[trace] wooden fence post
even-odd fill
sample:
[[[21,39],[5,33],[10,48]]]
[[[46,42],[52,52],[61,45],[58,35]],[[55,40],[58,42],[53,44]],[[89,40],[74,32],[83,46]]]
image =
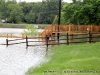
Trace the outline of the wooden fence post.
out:
[[[7,33],[7,37],[8,39],[8,35]]]
[[[12,35],[11,33],[11,37],[12,39]]]
[[[67,40],[66,38],[67,42],[67,45],[69,45],[69,36],[67,32]]]
[[[55,40],[50,42],[52,43],[50,44],[56,44],[56,39],[55,35],[57,34],[53,33],[51,37],[51,40]]]
[[[22,34],[22,38],[24,38],[24,34]]]
[[[91,32],[89,30],[88,35],[88,42],[91,43],[92,41],[91,42],[92,37],[91,36]]]
[[[49,42],[49,38],[46,34],[46,47],[47,45],[46,51],[48,51],[48,46]]]
[[[8,48],[8,39],[6,39],[6,45]]]
[[[28,39],[26,35],[26,48],[28,48]]]
[[[59,39],[59,37],[57,37],[57,40],[58,40],[58,46],[60,41]],[[59,33],[58,33],[59,34]],[[59,36],[59,35],[58,35]]]

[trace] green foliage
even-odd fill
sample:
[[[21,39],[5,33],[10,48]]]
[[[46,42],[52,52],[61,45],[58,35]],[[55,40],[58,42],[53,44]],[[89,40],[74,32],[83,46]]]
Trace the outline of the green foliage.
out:
[[[34,2],[29,3],[23,2],[17,3],[16,0],[10,0],[4,1],[6,0],[0,0],[0,18],[3,19],[7,18],[7,22],[12,23],[20,23],[20,22],[36,24],[40,23],[41,24],[50,24],[52,23],[55,16],[56,15],[58,15],[58,9],[59,1],[57,0],[44,0],[41,2],[34,3]]]
[[[5,19],[6,13],[6,7],[7,9],[6,4],[5,0],[0,0],[0,17],[1,19]]]
[[[24,15],[24,21],[23,19],[24,22],[38,24],[36,23],[47,24],[51,24],[52,23],[55,16],[56,15],[58,14],[58,10],[57,12],[58,8],[58,0],[45,0],[45,1],[34,3],[27,3],[23,2],[19,4],[24,8],[22,8]]]
[[[53,24],[58,24],[58,16],[56,15],[54,19]]]
[[[63,9],[64,15],[63,13],[64,18],[67,22],[67,24],[81,24],[79,25],[89,24],[100,25],[100,8],[99,10],[100,4],[100,0],[82,0],[84,1],[78,0],[73,0],[73,3],[68,4],[64,5]]]
[[[31,12],[25,16],[25,19],[27,23],[34,23],[35,16],[33,12],[32,14]]]
[[[61,12],[61,24],[66,24],[66,22],[63,16],[63,14],[65,13]],[[58,15],[55,15],[55,17],[52,24],[58,24]]]
[[[100,61],[100,43],[95,43],[93,44],[87,44],[73,45],[65,46],[67,45],[53,47],[51,50],[52,52],[52,56],[49,62],[48,62],[44,64],[40,66],[42,67],[37,67],[34,69],[30,69],[26,75],[41,75],[39,74],[44,75],[99,75],[100,71],[99,73],[91,73],[93,72],[89,73],[90,72],[83,74],[85,73],[78,73],[72,72],[74,73],[67,73],[69,72],[64,73],[64,71],[91,71],[91,70],[95,71],[99,71],[100,69],[99,63]],[[43,72],[45,71],[50,71],[48,72]],[[56,71],[54,72],[49,72],[51,71]],[[50,53],[49,51],[48,53]]]
[[[25,32],[21,33],[26,36],[37,36],[37,31],[34,27],[33,25],[28,25],[26,26],[26,30],[23,31]]]
[[[17,3],[16,0],[0,0],[0,19],[6,19],[7,17],[7,22],[12,23],[19,23],[23,22],[23,23],[40,24],[48,24],[55,23],[53,24],[57,23],[57,16],[55,15],[58,15],[59,4],[59,0],[44,0],[41,2],[34,3],[34,2],[29,3],[23,2]],[[82,25],[87,24],[85,25],[90,24],[100,25],[100,0],[72,0],[72,3],[63,3],[63,0],[61,0],[62,2],[62,8],[63,6],[62,10],[61,19],[61,24],[78,24]]]
[[[55,17],[55,15],[58,15],[58,9],[59,1],[57,0],[43,0],[41,4],[41,11],[39,17],[40,19],[40,23],[45,24],[49,24],[53,23],[53,21]]]
[[[0,28],[25,28],[27,26],[24,24],[9,24],[1,23],[0,26]]]
[[[15,23],[19,23],[21,20],[22,15],[23,15],[21,6],[20,6],[17,4],[9,4],[7,8],[8,8],[8,11],[6,12],[10,13],[8,15],[8,22]]]

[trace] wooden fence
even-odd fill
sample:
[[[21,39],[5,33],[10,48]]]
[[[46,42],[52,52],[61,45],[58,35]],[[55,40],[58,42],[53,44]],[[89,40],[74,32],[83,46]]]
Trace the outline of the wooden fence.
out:
[[[68,33],[72,33],[70,34],[75,33],[87,33],[88,31],[95,32],[100,32],[100,26],[90,25],[52,25],[50,26],[43,31],[43,32],[38,35],[43,37],[47,36],[45,35],[52,36],[52,34],[56,34],[61,33],[63,34]]]
[[[0,34],[0,38],[25,38],[26,36],[22,34],[23,35],[17,36],[19,35],[7,34],[3,35],[5,34],[1,35]]]
[[[39,46],[45,46],[47,51],[48,49],[48,48],[51,44],[51,46],[55,45],[59,45],[63,44],[67,45],[81,43],[91,43],[100,42],[100,33],[92,33],[89,31],[88,33],[80,34],[67,34],[69,33],[65,34],[61,34],[59,39],[55,39],[58,37],[54,35],[55,36],[49,36],[51,37],[48,36],[44,37],[40,37],[30,38],[26,36],[26,38],[20,39],[14,39],[12,40],[7,38],[6,40],[6,44],[1,44],[4,45],[8,45],[6,46],[17,44],[26,43],[26,48],[30,47]],[[9,42],[13,41],[15,42],[19,40],[22,40],[23,42],[15,43],[11,43]],[[33,44],[34,43],[30,44],[29,43],[32,42],[41,42],[41,44],[38,43],[37,45]],[[38,40],[33,40],[35,39],[40,39]],[[41,40],[44,39],[46,40]],[[32,40],[29,40],[30,39]]]

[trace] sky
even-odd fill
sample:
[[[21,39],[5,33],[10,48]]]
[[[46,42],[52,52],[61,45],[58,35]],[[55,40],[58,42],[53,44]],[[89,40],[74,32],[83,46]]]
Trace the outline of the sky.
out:
[[[32,2],[42,2],[42,0],[17,0],[17,2],[21,1]],[[70,0],[64,0],[62,1],[70,3],[72,1]]]

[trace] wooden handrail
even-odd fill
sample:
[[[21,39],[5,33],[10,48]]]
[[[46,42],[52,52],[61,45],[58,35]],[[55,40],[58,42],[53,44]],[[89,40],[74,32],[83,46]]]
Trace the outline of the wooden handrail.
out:
[[[100,32],[100,26],[90,25],[58,25],[60,26],[56,25],[52,25],[50,26],[44,30],[41,34],[42,37],[45,37],[47,35],[48,36],[52,36],[52,33],[57,33],[55,32],[60,33],[68,33],[66,32],[71,33],[87,33],[88,31],[93,32]],[[58,28],[59,26],[59,30],[58,32]]]

